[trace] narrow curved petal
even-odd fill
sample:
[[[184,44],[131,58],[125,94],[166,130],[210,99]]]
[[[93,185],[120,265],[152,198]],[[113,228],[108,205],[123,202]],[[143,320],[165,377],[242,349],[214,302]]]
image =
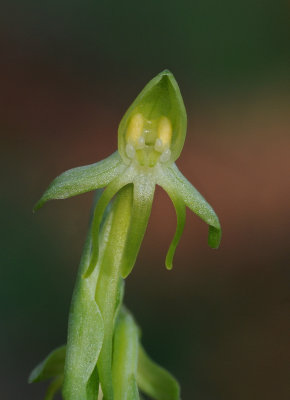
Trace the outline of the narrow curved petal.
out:
[[[92,237],[91,260],[88,268],[84,276],[87,277],[91,274],[98,260],[99,248],[99,232],[104,213],[109,203],[117,192],[124,186],[130,183],[132,178],[130,172],[118,177],[111,182],[109,184],[102,194],[99,200],[95,209],[92,224],[91,233]]]
[[[155,183],[150,176],[138,176],[134,182],[133,199],[133,203],[131,221],[124,250],[121,271],[121,275],[124,279],[129,275],[134,265],[143,239],[148,223],[149,218],[151,211],[155,187]]]
[[[111,181],[117,176],[122,173],[126,166],[124,165],[118,152],[115,152],[110,156],[99,162],[90,165],[74,168],[67,171],[55,178],[36,205],[35,205],[34,210],[41,208],[47,201],[55,199],[64,199],[106,186]]]
[[[213,248],[218,248],[220,243],[221,237],[221,229],[220,225],[219,220],[212,207],[207,202],[203,197],[183,175],[179,170],[175,164],[163,170],[166,177],[170,182],[172,189],[178,197],[182,199],[187,207],[188,207],[204,221],[209,225],[209,229],[208,242],[209,246]]]
[[[178,244],[182,235],[184,228],[186,216],[186,208],[183,200],[178,196],[177,196],[175,192],[169,184],[164,180],[158,184],[166,191],[173,203],[176,213],[177,221],[177,225],[174,237],[170,245],[169,249],[167,253],[165,263],[168,270],[172,269],[173,265],[173,258]]]

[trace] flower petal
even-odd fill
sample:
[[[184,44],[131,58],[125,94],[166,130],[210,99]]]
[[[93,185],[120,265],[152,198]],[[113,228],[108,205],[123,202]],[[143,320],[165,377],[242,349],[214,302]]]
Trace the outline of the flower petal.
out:
[[[99,162],[90,165],[74,168],[67,171],[55,178],[36,205],[35,204],[34,211],[40,208],[48,201],[54,199],[64,199],[106,186],[113,179],[121,173],[122,173],[125,167],[118,152],[115,152],[110,156]]]
[[[204,221],[209,225],[208,245],[213,248],[218,248],[220,243],[221,237],[221,229],[218,217],[217,216],[212,208],[203,197],[183,175],[179,170],[175,164],[165,169],[163,169],[164,173],[169,180],[173,190],[180,199],[181,197],[187,207],[188,207]]]
[[[173,266],[173,258],[178,244],[182,235],[184,228],[186,216],[186,209],[185,205],[183,201],[180,197],[176,196],[175,192],[171,190],[170,186],[166,188],[162,185],[164,189],[168,194],[173,203],[176,212],[177,220],[177,225],[175,234],[173,239],[170,245],[169,249],[167,253],[165,262],[167,269],[171,270]]]
[[[124,279],[129,275],[134,265],[143,239],[147,226],[151,210],[155,187],[155,181],[149,176],[141,175],[134,181],[133,202],[131,220],[123,255],[122,260],[121,275]]]

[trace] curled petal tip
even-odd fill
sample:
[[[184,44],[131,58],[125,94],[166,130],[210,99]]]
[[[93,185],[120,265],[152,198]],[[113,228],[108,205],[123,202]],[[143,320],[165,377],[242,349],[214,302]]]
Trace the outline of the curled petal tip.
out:
[[[172,260],[168,260],[168,257],[166,257],[165,264],[167,270],[172,270],[173,266]]]

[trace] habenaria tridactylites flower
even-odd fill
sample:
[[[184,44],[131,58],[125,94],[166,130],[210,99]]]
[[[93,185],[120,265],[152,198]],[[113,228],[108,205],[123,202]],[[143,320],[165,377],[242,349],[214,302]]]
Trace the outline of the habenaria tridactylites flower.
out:
[[[166,258],[166,266],[171,270],[174,253],[181,236],[184,226],[186,205],[190,209],[209,225],[208,243],[211,248],[218,248],[221,237],[221,230],[219,220],[213,209],[202,196],[181,173],[175,163],[180,154],[183,147],[186,133],[187,119],[184,105],[178,85],[171,72],[165,70],[159,74],[148,83],[128,109],[121,121],[118,132],[118,150],[110,156],[97,163],[68,170],[54,180],[34,208],[39,209],[46,201],[53,199],[63,199],[100,188],[106,187],[96,207],[92,226],[93,240],[91,261],[87,274],[92,273],[98,257],[98,234],[104,211],[115,194],[125,185],[134,184],[131,218],[124,251],[121,272],[123,277],[127,276],[133,267],[146,229],[151,209],[156,184],[160,186],[167,192],[173,203],[177,214],[177,228]]]

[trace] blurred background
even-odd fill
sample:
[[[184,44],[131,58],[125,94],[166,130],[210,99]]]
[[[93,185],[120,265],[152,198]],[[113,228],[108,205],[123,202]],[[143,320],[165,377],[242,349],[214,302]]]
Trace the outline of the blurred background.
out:
[[[188,114],[188,132],[185,147],[177,164],[186,176],[214,207],[221,220],[223,237],[220,249],[216,251],[207,248],[207,226],[189,211],[183,237],[176,254],[174,269],[170,272],[164,268],[165,254],[175,229],[175,217],[173,207],[166,194],[158,189],[149,226],[137,264],[126,283],[126,302],[142,328],[144,345],[152,357],[171,371],[181,383],[183,399],[212,400],[289,400],[290,394],[288,383],[289,351],[287,312],[289,308],[289,251],[290,191],[289,179],[290,119],[290,48],[289,2],[285,0],[189,1],[75,1],[71,0],[31,1],[12,0],[1,3],[0,24],[0,77],[1,192],[0,369],[1,399],[38,400],[43,399],[44,385],[27,385],[28,373],[50,350],[66,341],[67,316],[77,269],[86,233],[92,193],[68,200],[52,202],[33,216],[32,207],[52,179],[66,169],[95,162],[116,150],[118,123],[129,105],[148,81],[166,67],[173,72],[181,88]]]

